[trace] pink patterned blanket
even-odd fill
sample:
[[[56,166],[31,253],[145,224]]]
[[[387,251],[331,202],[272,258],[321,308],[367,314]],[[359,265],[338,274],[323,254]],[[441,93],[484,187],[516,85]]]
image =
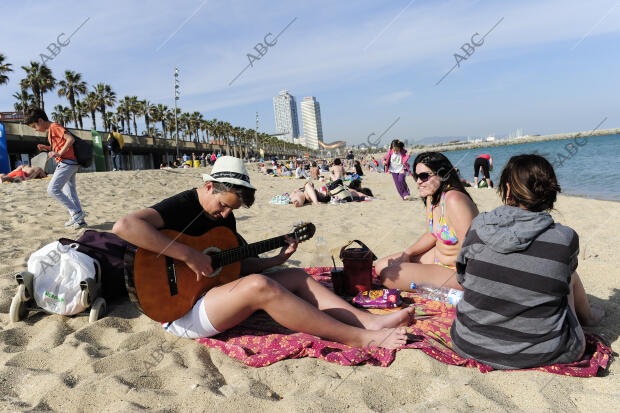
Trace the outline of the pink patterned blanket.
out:
[[[264,313],[257,313],[240,325],[214,337],[196,340],[206,346],[219,349],[231,357],[238,359],[248,366],[263,367],[288,358],[314,357],[342,365],[356,365],[366,363],[373,365],[387,367],[394,359],[396,351],[372,346],[361,348],[355,348],[302,333],[295,333],[279,325]],[[419,349],[435,359],[447,364],[478,368],[483,373],[494,369],[489,366],[470,359],[464,359],[453,351],[449,330],[455,316],[454,306],[425,299],[414,293],[403,293],[403,300],[416,304],[416,322],[408,328],[415,340],[403,347],[409,349]],[[595,376],[607,368],[612,351],[598,336],[586,334],[587,344],[585,353],[580,361],[569,364],[559,364],[531,369],[564,375],[587,377]],[[318,281],[331,288],[330,268],[313,267],[304,269]],[[372,310],[376,312],[385,312],[394,310]]]

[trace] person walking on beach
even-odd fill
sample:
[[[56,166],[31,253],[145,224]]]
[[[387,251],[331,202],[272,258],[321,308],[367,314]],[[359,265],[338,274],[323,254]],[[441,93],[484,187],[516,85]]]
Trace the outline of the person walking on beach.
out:
[[[398,140],[393,140],[390,149],[383,159],[383,162],[385,166],[385,171],[391,173],[397,190],[401,198],[406,201],[409,199],[410,191],[406,182],[406,177],[409,172],[409,166],[408,164],[409,156],[404,148],[404,144]]]
[[[41,151],[48,151],[48,158],[55,158],[57,165],[47,189],[48,194],[69,210],[70,218],[66,223],[64,227],[78,229],[86,226],[85,217],[86,215],[82,209],[77,193],[76,184],[76,174],[79,168],[73,149],[74,138],[63,126],[49,121],[45,112],[39,108],[31,108],[26,113],[24,121],[31,128],[39,132],[47,132],[49,145],[38,144],[37,148]]]
[[[113,171],[118,171],[122,170],[122,159],[121,154],[124,144],[124,140],[122,136],[118,131],[116,126],[112,125],[112,132],[110,132],[106,141],[106,147],[110,153],[110,156],[113,168]]]
[[[301,269],[290,268],[263,274],[266,269],[283,264],[297,250],[297,242],[287,237],[287,244],[276,256],[269,258],[250,257],[241,262],[241,279],[209,289],[187,314],[180,318],[164,325],[165,330],[176,335],[191,338],[211,337],[235,326],[258,310],[264,310],[276,321],[289,329],[314,335],[356,347],[375,345],[387,348],[399,348],[406,343],[406,330],[402,327],[411,323],[412,307],[385,315],[377,315],[354,307],[316,281]],[[216,162],[210,174],[203,174],[204,186],[183,192],[150,207],[121,218],[113,227],[114,233],[136,246],[155,252],[165,251],[166,256],[182,261],[196,273],[197,279],[208,276],[213,272],[211,256],[165,236],[159,229],[170,229],[194,236],[201,235],[218,226],[225,226],[239,237],[233,211],[243,206],[249,207],[254,203],[256,188],[251,185],[247,170],[241,159],[223,155]]]
[[[481,154],[475,159],[474,166],[474,186],[478,188],[478,175],[481,168],[488,188],[492,188],[493,186],[490,176],[490,172],[493,168],[493,162],[492,157],[488,154]]]

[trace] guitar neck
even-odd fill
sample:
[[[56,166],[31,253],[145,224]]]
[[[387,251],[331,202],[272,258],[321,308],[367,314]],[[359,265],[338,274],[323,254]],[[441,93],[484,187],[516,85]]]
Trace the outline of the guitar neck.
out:
[[[279,248],[286,245],[285,236],[279,236],[273,238],[238,247],[223,251],[221,251],[211,255],[212,261],[212,268],[218,268],[244,259],[253,256]],[[294,233],[288,235],[288,236],[294,238]]]

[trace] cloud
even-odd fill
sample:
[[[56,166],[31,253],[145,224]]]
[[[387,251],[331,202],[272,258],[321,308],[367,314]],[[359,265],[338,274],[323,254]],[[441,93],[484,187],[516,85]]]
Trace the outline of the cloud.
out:
[[[398,92],[393,92],[379,97],[376,99],[377,103],[386,104],[392,104],[397,103],[406,98],[407,98],[412,95],[412,92],[408,91],[396,91]]]

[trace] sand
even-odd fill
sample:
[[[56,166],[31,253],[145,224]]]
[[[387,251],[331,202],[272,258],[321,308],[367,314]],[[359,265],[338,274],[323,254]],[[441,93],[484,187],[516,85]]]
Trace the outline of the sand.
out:
[[[68,213],[46,194],[47,179],[16,184],[0,184],[0,220],[2,247],[0,254],[0,410],[5,411],[35,410],[63,412],[96,411],[122,412],[146,409],[170,412],[201,411],[393,411],[412,411],[434,409],[441,411],[617,411],[620,395],[617,363],[613,363],[604,377],[582,379],[535,372],[494,372],[482,375],[479,370],[445,365],[416,350],[399,351],[391,367],[345,367],[314,359],[285,360],[263,368],[253,368],[188,339],[181,339],[164,332],[160,325],[138,312],[131,303],[114,305],[106,317],[90,325],[86,316],[66,317],[33,312],[26,320],[11,325],[7,311],[17,288],[12,275],[24,268],[31,252],[61,237],[77,238],[80,234],[63,228]],[[349,239],[362,239],[379,257],[405,248],[427,229],[421,201],[406,202],[399,199],[390,175],[372,173],[364,180],[380,200],[353,204],[295,207],[268,204],[273,195],[289,192],[303,183],[297,179],[268,177],[251,171],[251,182],[259,188],[254,207],[235,211],[240,232],[250,242],[286,233],[298,220],[313,222],[334,253]],[[620,296],[616,241],[620,211],[619,203],[561,196],[553,214],[557,221],[572,227],[580,234],[581,250],[579,272],[591,302],[602,305],[608,314],[600,326],[589,330],[602,335],[616,350],[620,345]],[[117,218],[199,184],[203,168],[186,170],[155,170],[78,174],[78,190],[91,229],[110,230]],[[315,239],[302,244],[288,262],[290,266],[324,265],[316,260]],[[481,211],[487,211],[501,205],[495,190],[470,190]],[[161,346],[169,352],[145,375],[145,364]]]

